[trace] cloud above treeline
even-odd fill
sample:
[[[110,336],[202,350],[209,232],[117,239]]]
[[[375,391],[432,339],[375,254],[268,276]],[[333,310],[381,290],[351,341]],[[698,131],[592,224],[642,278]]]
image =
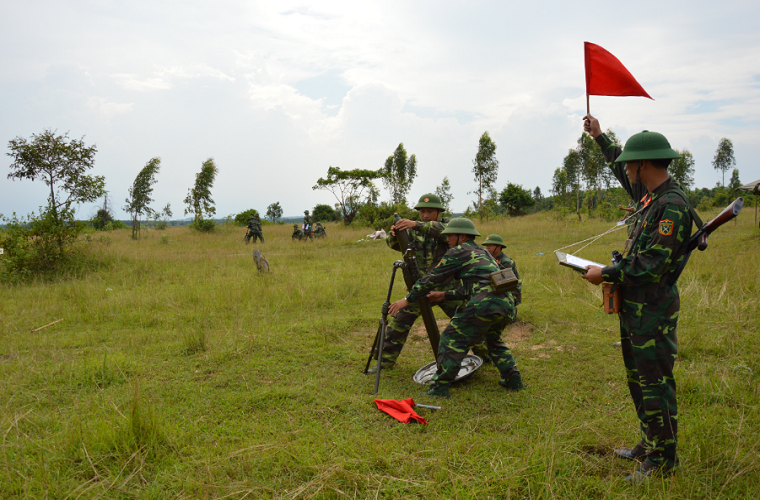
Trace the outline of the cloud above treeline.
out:
[[[286,215],[296,215],[318,203],[335,203],[328,193],[311,189],[329,167],[378,169],[401,141],[418,159],[418,175],[410,197],[431,191],[448,175],[453,188],[455,210],[463,210],[471,202],[474,183],[471,168],[479,137],[486,129],[495,141],[501,166],[497,186],[500,190],[508,181],[549,191],[552,173],[580,135],[585,106],[582,46],[585,39],[604,46],[621,60],[655,99],[591,97],[591,111],[622,138],[646,128],[664,133],[676,149],[690,148],[697,162],[696,185],[712,187],[721,177],[709,164],[721,137],[732,138],[743,182],[760,178],[755,159],[760,151],[760,69],[756,62],[760,41],[754,22],[760,13],[756,4],[692,2],[688,5],[640,2],[635,9],[625,5],[489,2],[455,5],[436,2],[382,2],[372,6],[353,2],[276,3],[206,2],[92,2],[9,3],[0,19],[0,110],[0,142],[52,128],[98,145],[95,174],[104,175],[115,206],[121,207],[129,186],[143,165],[155,155],[163,159],[154,194],[156,207],[171,203],[176,215],[181,213],[183,199],[203,161],[212,156],[220,169],[214,191],[218,214],[225,215],[280,202]],[[0,178],[0,213],[27,213],[45,204],[45,185]],[[80,209],[80,218],[95,210],[91,206]]]

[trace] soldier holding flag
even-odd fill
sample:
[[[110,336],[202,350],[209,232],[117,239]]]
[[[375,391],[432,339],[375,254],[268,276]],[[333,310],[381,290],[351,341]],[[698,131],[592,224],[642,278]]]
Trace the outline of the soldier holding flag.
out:
[[[621,291],[621,310],[619,314],[622,352],[630,392],[640,423],[641,441],[631,449],[614,449],[615,456],[633,460],[643,459],[641,466],[625,479],[632,482],[641,482],[654,475],[671,473],[678,463],[676,452],[678,422],[675,383],[673,368],[677,353],[677,325],[680,307],[678,288],[673,278],[685,256],[682,251],[689,240],[693,216],[698,217],[690,208],[686,196],[668,173],[667,168],[673,159],[681,157],[662,134],[646,131],[633,135],[622,150],[614,145],[602,131],[597,119],[587,114],[583,127],[599,144],[617,179],[632,199],[637,201],[636,211],[641,212],[628,247],[628,254],[616,265],[603,267],[590,266],[584,278],[596,286],[604,282],[617,284]]]

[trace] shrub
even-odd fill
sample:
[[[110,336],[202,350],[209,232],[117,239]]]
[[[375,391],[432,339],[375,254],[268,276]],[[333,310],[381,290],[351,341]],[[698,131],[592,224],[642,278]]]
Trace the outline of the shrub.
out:
[[[236,215],[234,218],[235,223],[239,226],[243,227],[247,226],[248,220],[252,217],[259,216],[258,211],[254,209],[250,209]]]
[[[419,220],[419,213],[403,204],[398,205],[394,205],[384,202],[379,205],[364,205],[359,208],[356,218],[353,223],[354,225],[369,226],[376,230],[382,229],[389,230],[393,222],[394,214],[398,213],[401,218],[406,218],[412,220]]]
[[[38,275],[51,275],[57,273],[71,260],[75,253],[74,244],[84,227],[83,223],[75,221],[72,209],[52,214],[48,211],[42,211],[40,215],[30,214],[27,219],[17,217],[15,213],[11,219],[0,218],[8,226],[0,232],[0,248],[4,248],[4,256],[0,265],[0,280],[7,281],[25,280]]]
[[[216,224],[213,220],[199,219],[189,225],[190,228],[201,232],[214,232],[216,228]]]
[[[113,229],[113,224],[114,220],[112,216],[108,211],[103,209],[99,209],[95,217],[91,220],[91,224],[94,229],[101,231],[105,230],[109,231]]]

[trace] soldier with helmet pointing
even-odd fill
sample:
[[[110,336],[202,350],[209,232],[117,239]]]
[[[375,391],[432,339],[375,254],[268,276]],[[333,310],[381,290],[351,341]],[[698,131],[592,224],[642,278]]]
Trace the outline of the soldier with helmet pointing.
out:
[[[450,247],[438,264],[416,283],[408,296],[390,305],[389,314],[401,313],[424,294],[432,301],[439,298],[463,300],[465,304],[457,310],[448,327],[442,332],[438,353],[438,369],[426,394],[431,396],[450,397],[450,385],[458,374],[462,362],[470,348],[485,340],[489,355],[501,376],[500,385],[513,390],[524,389],[521,376],[510,350],[501,339],[501,333],[514,317],[514,306],[510,296],[495,293],[489,279],[490,274],[499,270],[499,266],[489,252],[475,242],[474,238],[480,235],[471,220],[466,218],[454,218],[441,234],[445,236]],[[451,280],[461,280],[462,286],[455,290],[434,291],[435,287]]]
[[[621,309],[619,314],[622,352],[630,392],[640,423],[640,442],[633,447],[613,450],[617,457],[633,460],[643,460],[641,466],[625,479],[632,482],[641,482],[652,476],[671,473],[678,463],[676,452],[678,418],[673,368],[677,353],[677,327],[680,305],[679,293],[673,277],[685,257],[682,251],[689,239],[693,220],[701,224],[697,215],[689,206],[687,197],[668,173],[667,168],[673,159],[681,157],[662,134],[646,131],[633,135],[621,151],[602,131],[597,119],[589,115],[584,118],[584,128],[599,144],[610,167],[622,186],[637,204],[638,221],[626,246],[627,254],[616,265],[603,267],[591,266],[583,277],[595,286],[605,281],[621,289]]]

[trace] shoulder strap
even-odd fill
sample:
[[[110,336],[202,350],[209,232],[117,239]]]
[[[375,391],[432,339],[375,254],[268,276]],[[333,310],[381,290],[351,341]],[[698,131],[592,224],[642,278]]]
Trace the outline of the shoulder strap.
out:
[[[690,204],[688,199],[686,195],[680,188],[677,184],[670,187],[664,191],[658,199],[663,197],[667,194],[674,194],[681,197],[689,211],[692,221],[697,227],[698,229],[703,226],[703,222],[699,216]]]

